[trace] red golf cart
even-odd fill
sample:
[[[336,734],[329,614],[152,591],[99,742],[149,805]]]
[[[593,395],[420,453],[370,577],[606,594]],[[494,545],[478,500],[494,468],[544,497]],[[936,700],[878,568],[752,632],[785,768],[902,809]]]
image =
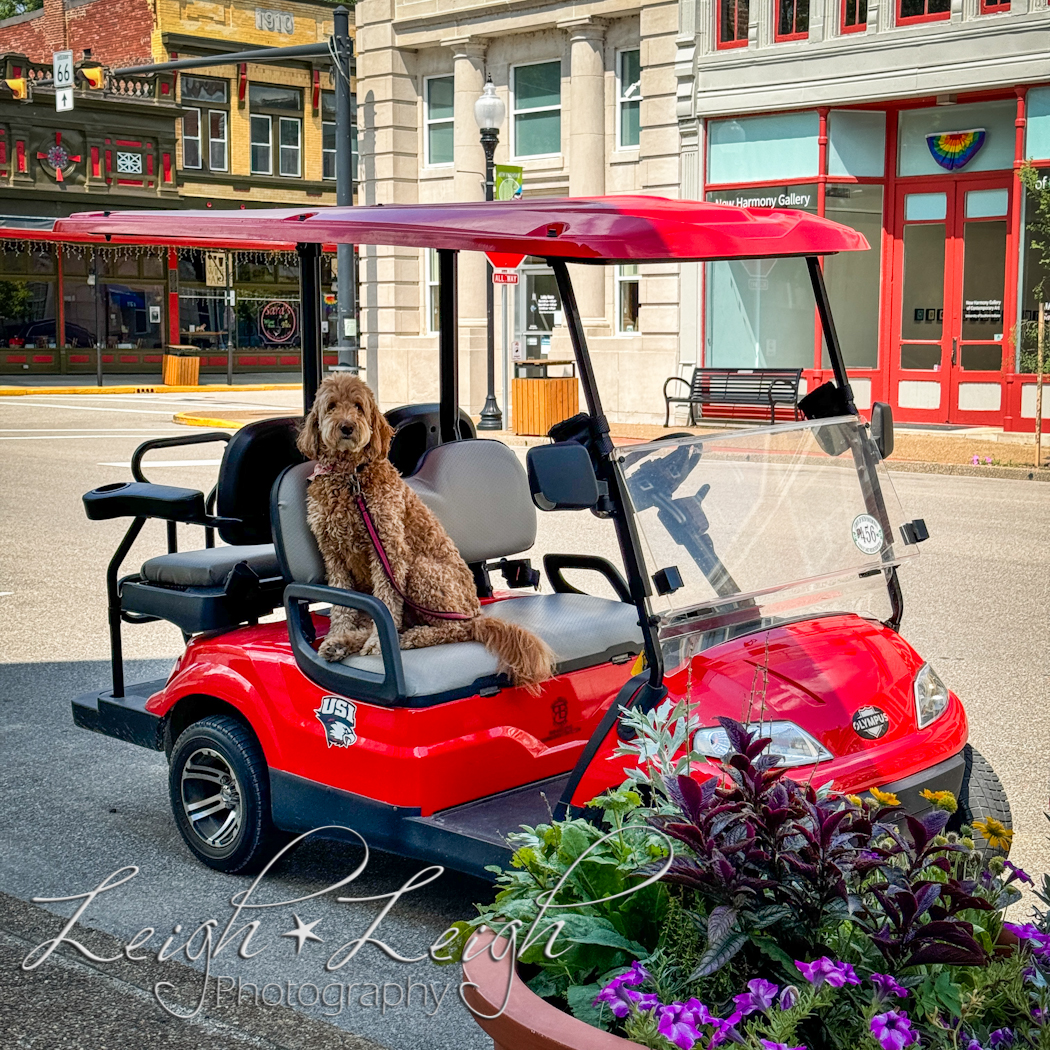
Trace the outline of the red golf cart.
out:
[[[131,481],[97,488],[83,497],[89,519],[133,519],[108,569],[113,688],[72,701],[77,725],[168,753],[173,814],[190,849],[212,868],[239,873],[269,860],[275,835],[336,824],[357,830],[372,846],[484,876],[485,865],[507,861],[506,833],[576,809],[624,777],[624,759],[615,755],[624,708],[652,711],[667,699],[687,698],[696,716],[695,750],[714,758],[726,747],[718,716],[762,723],[791,774],[855,794],[879,785],[919,812],[922,789],[950,789],[961,799],[958,821],[991,814],[1009,824],[1009,809],[995,773],[968,744],[964,707],[899,633],[903,604],[896,573],[926,536],[925,525],[903,514],[881,460],[893,450],[889,406],[875,406],[870,424],[855,409],[828,302],[819,257],[868,247],[853,230],[807,214],[637,197],[275,211],[92,213],[58,221],[59,229],[200,244],[247,240],[295,248],[300,256],[305,408],[311,404],[321,373],[319,260],[322,243],[436,248],[440,263],[440,403],[395,409],[392,461],[445,526],[474,572],[485,615],[513,619],[546,639],[558,657],[558,672],[536,695],[511,686],[477,642],[402,651],[388,609],[371,595],[330,588],[304,510],[312,466],[294,448],[298,418],[264,420],[238,430],[146,442],[134,454]],[[669,434],[657,441],[613,446],[566,265],[754,259],[804,258],[835,378],[801,400],[802,419],[751,428]],[[526,466],[506,444],[480,439],[458,406],[456,281],[459,251],[499,252],[545,258],[555,277],[588,411],[554,428],[551,443],[529,448]],[[523,556],[536,541],[537,511],[593,512],[615,533],[621,565],[582,551],[546,554],[542,562],[552,593],[535,593],[538,574]],[[178,625],[188,642],[168,680],[124,685],[121,624],[157,619]],[[213,493],[150,484],[142,470],[151,449],[205,441],[228,442]],[[376,623],[383,653],[328,663],[316,653],[333,604],[361,610]],[[120,567],[148,519],[167,522],[168,550],[121,578]],[[564,574],[600,573],[617,598],[582,593]],[[175,523],[201,525],[206,544],[193,551],[176,550]]]

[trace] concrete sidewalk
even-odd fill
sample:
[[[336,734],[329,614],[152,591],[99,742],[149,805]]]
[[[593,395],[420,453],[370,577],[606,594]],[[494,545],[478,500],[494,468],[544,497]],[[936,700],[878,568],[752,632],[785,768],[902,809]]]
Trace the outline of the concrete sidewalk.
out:
[[[0,396],[49,395],[91,395],[140,393],[245,392],[260,390],[300,390],[301,383],[296,372],[235,374],[233,385],[227,385],[225,373],[200,375],[199,384],[184,386],[168,386],[163,384],[159,374],[104,375],[101,388],[92,375],[68,375],[64,376],[44,374],[23,375],[14,374],[0,376]]]
[[[167,1001],[174,1000],[181,1011],[191,1012],[200,996],[202,975],[177,961],[157,962],[154,954],[134,963],[123,957],[112,963],[95,963],[64,945],[34,970],[23,970],[21,964],[32,950],[60,934],[66,919],[7,894],[0,894],[0,1028],[4,1048],[31,1047],[43,1050],[121,1050],[149,1047],[171,1050],[246,1050],[384,1050],[379,1044],[284,1006],[225,1005],[219,1010],[206,999],[204,1009],[192,1020],[181,1020],[166,1013],[155,1000],[153,989],[158,982],[171,982],[164,993]],[[78,925],[72,936],[96,955],[106,959],[122,955],[124,944],[112,936]]]

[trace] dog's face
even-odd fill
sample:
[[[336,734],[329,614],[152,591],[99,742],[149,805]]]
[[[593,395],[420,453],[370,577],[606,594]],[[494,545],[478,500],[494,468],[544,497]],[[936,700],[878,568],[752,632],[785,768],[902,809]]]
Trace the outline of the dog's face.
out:
[[[320,385],[312,409],[306,418],[298,440],[298,447],[308,458],[324,462],[344,461],[352,464],[384,458],[389,451],[393,430],[387,422],[367,385],[356,376],[338,373],[327,376]]]

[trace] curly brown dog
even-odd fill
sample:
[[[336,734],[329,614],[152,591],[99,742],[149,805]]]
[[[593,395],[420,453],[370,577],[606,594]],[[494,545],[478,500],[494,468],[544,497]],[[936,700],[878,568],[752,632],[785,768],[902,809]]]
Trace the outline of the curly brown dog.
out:
[[[474,639],[497,657],[500,671],[520,685],[533,686],[551,676],[554,660],[548,645],[523,627],[481,614],[473,575],[438,519],[407,485],[387,458],[393,432],[364,382],[354,376],[335,374],[324,378],[297,441],[302,453],[319,464],[307,496],[308,523],[317,540],[331,586],[372,594],[388,605],[400,636],[402,650]],[[318,652],[328,661],[338,661],[355,654],[379,654],[378,631],[366,615],[355,610],[333,606],[331,627]],[[360,490],[398,587],[391,583],[371,541],[355,496]],[[426,615],[425,610],[465,614],[468,619],[448,620]]]

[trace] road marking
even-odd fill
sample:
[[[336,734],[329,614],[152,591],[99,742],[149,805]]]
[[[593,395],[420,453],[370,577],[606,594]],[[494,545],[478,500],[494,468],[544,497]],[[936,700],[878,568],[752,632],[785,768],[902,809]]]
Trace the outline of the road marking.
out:
[[[150,468],[157,467],[216,466],[221,465],[222,459],[204,460],[150,460],[145,461],[143,465]],[[113,462],[107,461],[98,463],[97,465],[130,469],[131,462]]]
[[[40,434],[34,435],[0,436],[0,441],[55,440],[115,439],[121,437],[138,437],[142,435],[128,434],[124,435],[102,434]],[[170,433],[155,434],[152,436],[174,436]]]
[[[9,596],[13,595],[16,592],[6,592],[0,591],[0,597]]]
[[[127,414],[146,414],[171,417],[172,413],[171,409],[159,410],[124,408],[114,408],[106,406],[92,406],[88,405],[50,402],[42,402],[35,398],[0,398],[0,405],[10,408],[17,407],[44,407],[57,408],[69,411],[81,411],[101,413],[105,412]]]
[[[69,427],[64,428],[52,427],[28,427],[26,428],[0,428],[0,433],[25,434],[59,434],[63,433],[76,434],[113,434],[117,435],[134,434],[158,434],[171,432],[171,428],[150,429],[138,428],[91,428]]]

